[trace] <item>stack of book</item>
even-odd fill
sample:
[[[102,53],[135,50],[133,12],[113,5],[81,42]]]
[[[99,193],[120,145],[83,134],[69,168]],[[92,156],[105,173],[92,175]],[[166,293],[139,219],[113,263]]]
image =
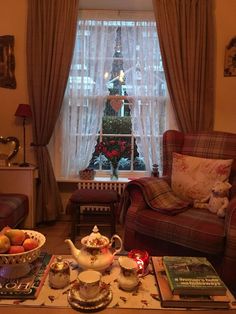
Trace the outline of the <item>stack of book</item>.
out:
[[[179,257],[166,256],[162,257],[152,257],[153,266],[159,291],[161,304],[162,307],[172,307],[195,308],[213,308],[226,309],[230,307],[230,303],[232,300],[232,295],[218,275],[211,263],[204,257]]]

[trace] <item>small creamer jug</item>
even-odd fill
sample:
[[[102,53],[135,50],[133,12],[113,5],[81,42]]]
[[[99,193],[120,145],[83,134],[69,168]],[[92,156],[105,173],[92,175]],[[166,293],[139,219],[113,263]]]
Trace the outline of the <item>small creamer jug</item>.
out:
[[[61,256],[60,256],[56,258],[56,262],[53,262],[50,267],[49,274],[49,284],[51,288],[57,289],[61,289],[69,285],[70,281],[70,267],[68,262],[63,260]]]
[[[131,291],[135,289],[138,285],[142,274],[138,274],[138,268],[139,270],[137,263],[132,259],[126,256],[120,256],[118,260],[118,261],[120,268],[120,273],[117,279],[119,287],[122,289],[127,291]]]

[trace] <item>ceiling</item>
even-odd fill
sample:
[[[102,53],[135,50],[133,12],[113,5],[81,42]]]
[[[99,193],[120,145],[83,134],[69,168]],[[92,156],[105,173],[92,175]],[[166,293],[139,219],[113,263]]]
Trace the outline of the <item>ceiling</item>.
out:
[[[152,11],[152,0],[79,0],[79,8],[82,9],[106,10],[125,10],[148,11]]]

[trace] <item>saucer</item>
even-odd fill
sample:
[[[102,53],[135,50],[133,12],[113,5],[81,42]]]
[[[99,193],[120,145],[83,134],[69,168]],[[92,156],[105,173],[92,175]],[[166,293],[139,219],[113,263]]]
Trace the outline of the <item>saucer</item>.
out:
[[[100,292],[99,293],[95,298],[91,299],[86,299],[82,298],[79,294],[78,285],[78,283],[75,283],[71,288],[69,291],[68,296],[68,302],[72,305],[70,306],[76,307],[80,309],[90,310],[95,309],[99,309],[106,306],[108,304],[109,304],[112,299],[112,293],[108,285],[104,283],[101,284]]]
[[[77,309],[75,310],[86,311],[96,311],[104,308],[111,302],[112,298],[112,292],[113,291],[109,290],[108,294],[100,303],[93,305],[83,305],[76,301],[75,299],[71,298],[70,292],[69,291],[68,297],[68,301],[72,308]]]

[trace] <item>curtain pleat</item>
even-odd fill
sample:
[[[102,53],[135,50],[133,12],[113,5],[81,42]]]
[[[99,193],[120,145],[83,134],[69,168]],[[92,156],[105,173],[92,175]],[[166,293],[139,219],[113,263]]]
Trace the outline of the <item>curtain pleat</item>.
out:
[[[53,132],[61,108],[71,63],[75,39],[79,0],[28,0],[28,7],[27,36],[27,66],[28,82],[29,102],[32,107],[33,123],[33,144],[36,152],[39,174],[39,184],[37,192],[37,201],[36,222],[54,221],[62,209],[62,205],[58,188],[47,147]]]
[[[214,0],[153,0],[154,12],[156,17],[160,46],[167,84],[171,100],[175,113],[179,129],[185,132],[193,132],[203,130],[212,130],[214,119],[214,43],[215,39],[214,20]]]

